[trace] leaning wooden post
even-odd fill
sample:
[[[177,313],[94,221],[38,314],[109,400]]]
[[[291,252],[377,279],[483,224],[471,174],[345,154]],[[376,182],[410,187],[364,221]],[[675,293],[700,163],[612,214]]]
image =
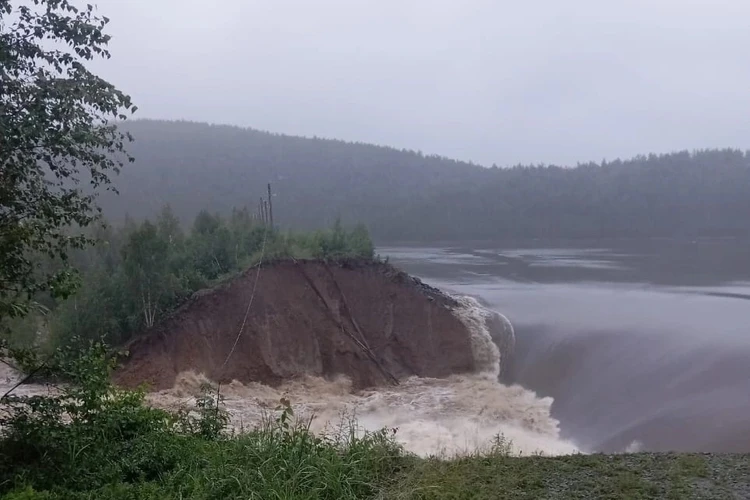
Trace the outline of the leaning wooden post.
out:
[[[272,205],[272,194],[271,185],[269,182],[267,186],[268,190],[268,198],[269,216],[270,226],[273,230],[274,226],[273,212]]]

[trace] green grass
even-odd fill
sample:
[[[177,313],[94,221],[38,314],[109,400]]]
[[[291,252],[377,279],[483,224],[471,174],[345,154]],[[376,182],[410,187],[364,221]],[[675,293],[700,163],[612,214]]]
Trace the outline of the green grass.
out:
[[[14,474],[6,475],[2,487],[7,493],[3,498],[106,499],[156,499],[168,498],[201,499],[254,498],[263,499],[339,499],[374,498],[400,470],[405,459],[398,448],[381,432],[362,437],[326,438],[315,437],[302,427],[286,428],[278,426],[223,439],[207,439],[192,435],[145,435],[131,440],[126,449],[120,448],[116,456],[98,453],[96,462],[79,455],[79,471],[69,471],[66,477],[55,477],[55,472],[29,468],[16,470]]]

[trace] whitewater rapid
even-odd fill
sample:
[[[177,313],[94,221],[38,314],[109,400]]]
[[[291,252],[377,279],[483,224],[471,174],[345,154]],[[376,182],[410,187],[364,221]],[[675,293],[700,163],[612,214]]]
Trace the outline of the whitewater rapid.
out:
[[[480,453],[489,449],[494,439],[500,435],[509,445],[512,453],[522,455],[539,454],[554,455],[580,452],[574,444],[560,438],[559,423],[551,415],[552,398],[540,398],[535,393],[517,385],[503,385],[498,380],[502,364],[514,342],[513,328],[507,318],[485,308],[472,297],[456,297],[458,305],[454,312],[471,334],[471,342],[477,373],[456,375],[443,379],[412,377],[401,381],[401,385],[354,392],[348,379],[341,377],[331,380],[312,377],[288,382],[276,388],[254,383],[243,384],[236,381],[222,387],[223,403],[231,418],[231,425],[238,430],[246,430],[258,425],[275,412],[283,398],[289,401],[296,418],[302,421],[311,420],[310,428],[315,432],[330,432],[342,423],[355,421],[359,431],[376,431],[383,428],[396,429],[395,438],[409,451],[422,456],[452,456]],[[148,397],[152,404],[166,409],[189,408],[200,391],[209,381],[199,373],[182,373],[173,389],[152,393]]]

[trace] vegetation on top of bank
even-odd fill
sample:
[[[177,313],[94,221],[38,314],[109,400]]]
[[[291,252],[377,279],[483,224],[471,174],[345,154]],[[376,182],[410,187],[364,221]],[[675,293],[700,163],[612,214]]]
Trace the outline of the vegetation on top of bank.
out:
[[[155,221],[146,220],[139,223],[129,220],[119,229],[97,225],[91,233],[92,246],[71,252],[65,268],[79,280],[77,291],[64,299],[57,298],[48,293],[38,293],[32,298],[44,306],[42,312],[30,314],[23,318],[5,322],[10,326],[14,345],[21,347],[37,346],[46,350],[67,344],[73,336],[104,341],[113,346],[128,341],[133,334],[154,324],[196,292],[259,263],[282,259],[321,259],[325,260],[356,259],[371,260],[375,258],[373,244],[366,228],[362,224],[349,229],[337,222],[329,229],[310,232],[280,232],[259,222],[247,209],[234,210],[228,219],[202,211],[186,232],[167,205]],[[60,264],[57,260],[45,263],[50,268]]]

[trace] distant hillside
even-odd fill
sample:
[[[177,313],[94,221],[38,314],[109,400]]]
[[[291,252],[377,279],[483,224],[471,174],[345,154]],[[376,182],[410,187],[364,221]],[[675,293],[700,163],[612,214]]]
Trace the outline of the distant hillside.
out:
[[[116,181],[121,196],[101,199],[106,214],[113,219],[121,219],[126,213],[136,218],[154,215],[168,202],[183,221],[191,221],[201,209],[229,213],[232,207],[247,205],[254,209],[268,182],[273,182],[275,220],[284,227],[315,228],[331,224],[338,215],[345,221],[371,221],[412,201],[459,186],[475,188],[490,178],[489,172],[482,167],[438,157],[425,156],[416,152],[342,141],[293,137],[228,126],[216,126],[198,123],[141,120],[129,122],[124,126],[136,139],[127,149],[136,159],[135,164],[128,165]]]
[[[423,240],[495,239],[505,237],[750,236],[750,154],[733,150],[714,150],[643,156],[625,161],[580,165],[576,168],[542,167],[487,168],[440,157],[372,145],[278,135],[247,129],[187,122],[132,121],[125,126],[137,139],[128,149],[137,158],[116,181],[122,195],[101,198],[106,215],[116,220],[128,215],[139,218],[155,214],[167,202],[184,221],[190,221],[202,208],[226,214],[235,206],[255,207],[268,182],[273,182],[275,219],[282,227],[311,228],[330,224],[338,215],[346,222],[362,221],[368,225],[377,239],[384,240]]]
[[[446,239],[624,237],[692,237],[750,236],[750,154],[732,150],[712,150],[693,153],[685,152],[637,157],[631,160],[581,165],[575,168],[545,167],[517,167],[510,169],[492,169],[492,178],[479,188],[459,185],[454,191],[432,196],[425,202],[421,200],[406,205],[371,225],[374,233],[381,237],[398,239],[407,235],[416,240]]]

